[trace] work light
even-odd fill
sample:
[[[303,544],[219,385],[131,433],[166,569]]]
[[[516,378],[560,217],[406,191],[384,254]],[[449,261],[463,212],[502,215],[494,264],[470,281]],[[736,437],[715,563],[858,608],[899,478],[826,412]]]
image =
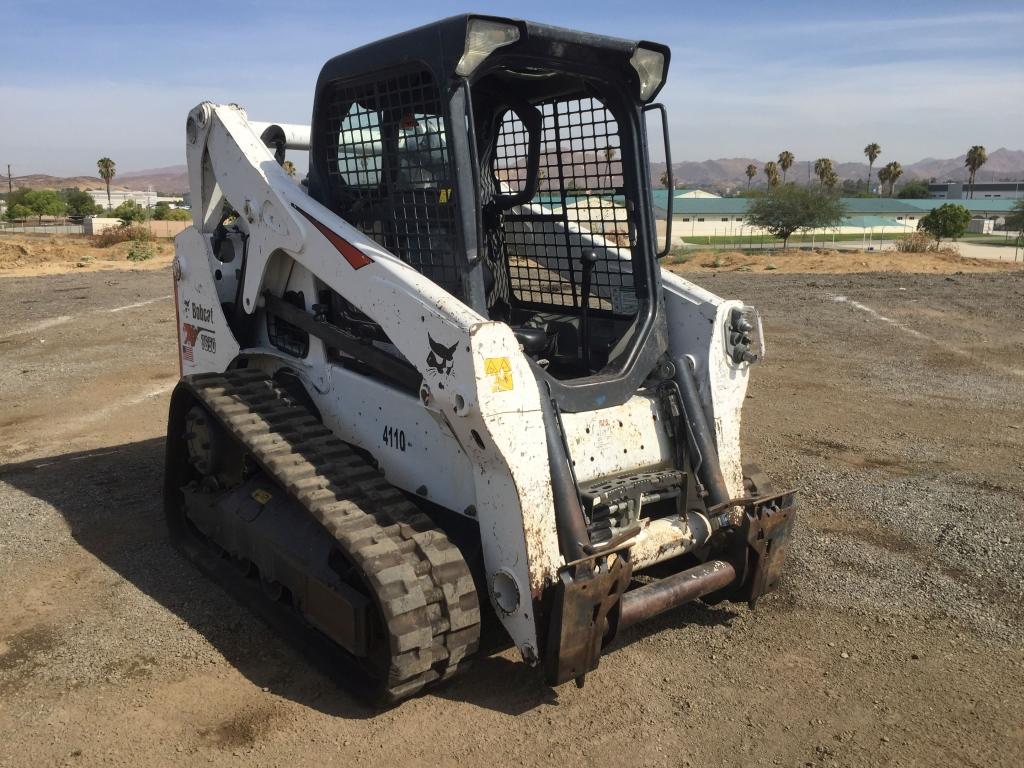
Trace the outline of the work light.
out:
[[[514,25],[482,19],[470,19],[467,26],[466,41],[464,52],[456,68],[456,73],[461,76],[468,77],[478,67],[480,63],[496,49],[516,42],[520,36],[519,29]]]
[[[665,71],[665,58],[662,53],[641,47],[637,47],[630,61],[640,78],[640,95],[642,101],[646,101],[653,96],[663,82]]]

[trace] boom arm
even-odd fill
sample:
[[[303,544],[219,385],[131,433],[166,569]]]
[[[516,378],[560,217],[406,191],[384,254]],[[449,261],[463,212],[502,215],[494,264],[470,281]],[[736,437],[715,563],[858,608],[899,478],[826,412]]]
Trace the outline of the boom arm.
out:
[[[531,596],[536,597],[561,564],[549,481],[536,475],[537,466],[549,466],[538,383],[508,325],[488,321],[309,196],[282,169],[240,107],[203,103],[189,113],[187,150],[195,228],[181,235],[177,270],[184,286],[213,280],[205,253],[184,263],[180,251],[181,243],[194,242],[197,229],[207,244],[221,221],[224,201],[239,213],[238,225],[249,238],[240,294],[240,308],[249,315],[261,308],[276,258],[290,258],[377,323],[397,350],[422,376],[419,400],[434,419],[451,434],[474,468],[475,502],[471,511],[478,519],[492,599],[505,626],[527,660],[537,659],[539,650]]]

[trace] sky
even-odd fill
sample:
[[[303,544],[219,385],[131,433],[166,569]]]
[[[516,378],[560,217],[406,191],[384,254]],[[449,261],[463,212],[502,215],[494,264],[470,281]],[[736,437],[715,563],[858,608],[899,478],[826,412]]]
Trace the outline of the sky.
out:
[[[729,157],[769,158],[788,148],[800,159],[828,156],[840,162],[862,159],[862,148],[873,140],[882,145],[884,157],[907,164],[926,157],[955,157],[972,145],[1024,149],[1024,3],[1018,1],[795,0],[791,2],[656,0],[640,2],[477,2],[472,6],[448,3],[248,0],[192,2],[0,0],[4,31],[0,52],[0,166],[11,163],[13,174],[95,175],[95,159],[108,154],[123,172],[184,163],[184,124],[189,109],[203,100],[240,103],[254,120],[309,123],[316,75],[327,58],[364,43],[465,10],[522,18],[622,37],[659,41],[673,48],[669,79],[659,99],[668,107],[674,161]],[[663,157],[661,148],[652,143],[652,158]]]

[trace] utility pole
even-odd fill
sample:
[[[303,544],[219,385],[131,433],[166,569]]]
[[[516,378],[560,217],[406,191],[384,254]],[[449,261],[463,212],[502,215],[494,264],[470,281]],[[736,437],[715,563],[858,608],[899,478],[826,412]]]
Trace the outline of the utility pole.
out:
[[[7,166],[8,183],[9,191],[9,196],[13,192],[11,172],[11,167],[9,163]]]

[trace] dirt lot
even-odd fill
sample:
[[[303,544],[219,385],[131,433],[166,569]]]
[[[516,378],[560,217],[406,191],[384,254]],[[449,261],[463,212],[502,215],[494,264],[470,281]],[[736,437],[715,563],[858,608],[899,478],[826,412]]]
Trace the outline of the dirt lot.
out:
[[[629,631],[580,690],[567,685],[552,692],[508,651],[481,659],[463,679],[380,715],[360,707],[170,549],[159,512],[166,397],[177,376],[170,274],[164,270],[76,272],[38,277],[0,277],[0,751],[0,766],[85,765],[537,765],[714,765],[853,766],[1020,765],[1024,759],[1024,536],[1021,532],[1024,479],[1024,278],[1021,274],[701,274],[698,280],[721,294],[743,297],[763,310],[770,355],[753,377],[745,424],[747,452],[781,483],[802,489],[802,512],[784,586],[752,612],[743,606],[690,607]]]

